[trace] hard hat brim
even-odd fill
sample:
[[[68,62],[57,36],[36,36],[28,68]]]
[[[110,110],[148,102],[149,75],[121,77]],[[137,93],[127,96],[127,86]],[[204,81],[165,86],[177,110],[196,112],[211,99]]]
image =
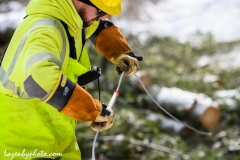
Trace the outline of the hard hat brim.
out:
[[[102,0],[98,1],[100,0],[90,0],[93,4],[106,13],[110,15],[117,15],[121,13],[122,9],[122,4],[120,3],[116,6],[111,6],[107,5],[103,2],[99,2]]]

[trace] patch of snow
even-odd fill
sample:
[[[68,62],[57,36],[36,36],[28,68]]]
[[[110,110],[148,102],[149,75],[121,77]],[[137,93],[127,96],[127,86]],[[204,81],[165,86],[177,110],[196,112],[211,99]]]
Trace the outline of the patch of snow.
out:
[[[204,34],[207,33],[212,33],[215,39],[219,41],[230,41],[240,39],[240,22],[238,21],[238,17],[240,14],[240,0],[196,0],[192,1],[186,0],[164,0],[157,3],[153,5],[147,5],[142,8],[139,12],[140,16],[146,14],[152,18],[137,22],[132,18],[121,16],[114,17],[114,23],[122,29],[126,30],[133,34],[137,34],[146,39],[150,33],[151,34],[162,36],[170,36],[174,37],[180,41],[184,42],[188,40],[191,36],[193,34],[199,31]]]
[[[4,32],[7,28],[10,28],[15,29],[23,19],[25,15],[25,6],[24,6],[20,3],[16,1],[11,1],[7,3],[2,3],[4,4],[0,5],[0,32]]]

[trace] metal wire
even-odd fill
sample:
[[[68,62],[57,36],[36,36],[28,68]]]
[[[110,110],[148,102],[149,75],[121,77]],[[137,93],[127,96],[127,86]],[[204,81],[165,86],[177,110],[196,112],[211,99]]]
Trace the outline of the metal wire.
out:
[[[195,128],[185,123],[184,123],[175,117],[167,111],[159,104],[158,103],[150,94],[147,90],[140,78],[135,74],[136,78],[138,79],[145,91],[154,103],[163,111],[173,119],[178,122],[181,123],[188,128],[199,134],[206,135],[206,136],[210,136],[213,134],[210,132],[206,132],[198,130]]]
[[[95,151],[96,141],[101,128],[101,126],[100,124],[97,132],[96,132],[93,143],[92,150],[92,160],[95,160]],[[120,77],[116,91],[118,91],[120,87],[122,79],[124,75],[124,73],[123,71]],[[99,100],[100,98],[100,86],[99,88]]]
[[[97,132],[96,132],[93,143],[92,152],[92,160],[95,160],[95,147],[97,138],[100,131],[101,126],[100,124]]]

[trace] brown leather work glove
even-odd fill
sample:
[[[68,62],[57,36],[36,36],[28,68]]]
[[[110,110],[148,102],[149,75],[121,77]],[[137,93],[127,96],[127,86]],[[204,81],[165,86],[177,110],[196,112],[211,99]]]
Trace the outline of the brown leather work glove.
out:
[[[116,58],[112,58],[111,60],[115,65],[116,63],[117,67],[116,69],[119,75],[124,71],[125,72],[124,74],[125,76],[129,76],[133,75],[138,71],[139,65],[139,64],[137,59],[125,54],[122,54],[120,55]]]
[[[96,38],[96,43],[95,45],[97,50],[105,57],[114,64],[116,64],[118,73],[119,75],[122,71],[126,71],[124,75],[129,76],[134,74],[138,71],[139,65],[138,60],[133,57],[128,55],[128,54],[133,52],[132,51],[126,40],[120,31],[116,26],[111,26],[107,28],[106,28],[99,32],[99,33]]]
[[[75,84],[74,90],[66,106],[61,110],[59,111],[81,122],[92,121],[97,117],[102,110],[102,106],[99,100],[95,99],[93,99],[91,95],[83,88],[77,84]]]
[[[100,132],[108,129],[112,127],[114,120],[113,110],[111,108],[107,108],[107,106],[103,104],[102,105],[101,104],[102,108],[102,109],[101,113],[97,116],[96,120],[91,123],[91,126],[92,130],[97,131],[98,131],[99,127],[100,126],[101,126],[100,131]]]

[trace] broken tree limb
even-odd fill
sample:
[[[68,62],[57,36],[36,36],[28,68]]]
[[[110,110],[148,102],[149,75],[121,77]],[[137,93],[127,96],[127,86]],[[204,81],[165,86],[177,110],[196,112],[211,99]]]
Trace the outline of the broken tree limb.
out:
[[[161,87],[157,85],[153,85],[152,86],[151,81],[146,72],[142,72],[138,74],[138,76],[142,81],[148,91],[159,104],[165,109],[172,114],[178,117],[182,117],[187,118],[192,121],[201,123],[202,126],[206,128],[210,128],[215,126],[219,123],[220,117],[220,111],[219,111],[217,103],[213,101],[210,97],[201,93],[194,93],[177,88],[173,88]],[[136,87],[141,90],[143,90],[143,87],[139,87],[140,83],[136,78],[130,77],[132,82],[136,82],[135,83],[131,83]],[[149,105],[153,105],[151,99],[145,98],[145,103]],[[144,95],[144,97],[148,96]]]
[[[228,108],[226,109],[233,110],[238,110],[240,109],[239,105],[240,107],[240,87],[239,87],[235,89],[225,90],[221,90],[214,92],[214,98],[220,105],[224,105]]]
[[[142,141],[131,138],[130,139],[130,143],[132,144],[141,146],[149,148],[163,152],[171,154],[173,154],[178,157],[181,156],[182,156],[180,152],[174,149],[168,148],[164,146],[156,145],[158,144],[149,143],[145,143]]]
[[[159,122],[159,126],[158,127],[163,130],[169,130],[175,133],[180,133],[187,129],[187,127],[181,123],[176,121],[172,119],[159,114],[154,113],[150,113],[147,115],[147,119],[153,121],[157,121]]]

